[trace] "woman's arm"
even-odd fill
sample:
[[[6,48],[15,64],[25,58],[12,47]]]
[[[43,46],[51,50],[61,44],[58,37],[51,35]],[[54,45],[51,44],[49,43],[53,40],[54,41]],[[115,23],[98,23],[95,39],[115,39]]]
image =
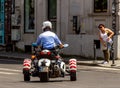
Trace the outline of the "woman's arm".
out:
[[[107,41],[108,41],[113,37],[114,33],[113,31],[107,28],[106,31],[108,32],[108,36]]]
[[[107,28],[106,32],[107,30],[109,34],[108,37],[109,39],[113,37],[114,33],[113,31]]]

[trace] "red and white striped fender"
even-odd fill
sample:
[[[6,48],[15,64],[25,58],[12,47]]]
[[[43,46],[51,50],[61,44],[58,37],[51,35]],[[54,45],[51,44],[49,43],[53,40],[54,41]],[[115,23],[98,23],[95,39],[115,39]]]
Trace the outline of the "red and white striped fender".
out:
[[[77,69],[77,60],[73,58],[74,59],[70,59],[69,61],[69,65],[70,71],[76,71]]]
[[[31,59],[24,59],[23,64],[23,69],[30,69],[31,67],[31,61],[32,63]]]

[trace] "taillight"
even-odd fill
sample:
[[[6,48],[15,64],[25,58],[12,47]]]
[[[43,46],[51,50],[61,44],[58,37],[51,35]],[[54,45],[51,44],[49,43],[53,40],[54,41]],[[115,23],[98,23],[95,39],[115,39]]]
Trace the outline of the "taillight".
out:
[[[51,55],[51,52],[40,52],[40,55]]]
[[[51,55],[51,52],[47,52],[47,55]]]
[[[44,52],[40,52],[40,55],[44,55]]]

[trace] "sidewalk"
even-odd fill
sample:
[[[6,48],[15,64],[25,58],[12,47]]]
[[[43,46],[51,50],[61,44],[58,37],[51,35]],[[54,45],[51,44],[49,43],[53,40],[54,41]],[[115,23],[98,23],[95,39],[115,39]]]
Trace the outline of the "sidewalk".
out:
[[[120,60],[115,60],[115,66],[111,66],[113,62],[112,61],[111,59],[110,62],[107,64],[101,64],[102,60],[95,60],[97,61],[92,60],[88,60],[88,58],[84,58],[78,57],[76,58],[77,60],[77,64],[80,65],[94,66],[99,66],[109,68],[115,68],[120,69]],[[10,52],[0,51],[0,59],[6,59],[19,60],[23,61],[25,58],[29,58],[32,56],[29,54],[14,52]],[[67,63],[69,59],[70,59],[68,56]]]

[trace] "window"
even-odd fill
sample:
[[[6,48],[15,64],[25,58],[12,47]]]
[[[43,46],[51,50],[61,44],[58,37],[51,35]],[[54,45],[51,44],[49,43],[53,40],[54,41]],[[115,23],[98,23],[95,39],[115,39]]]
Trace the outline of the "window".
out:
[[[34,11],[34,7],[35,9],[34,4],[35,0],[24,0],[25,5],[24,3],[25,7],[24,5],[24,26],[25,28],[24,29],[25,33],[30,33],[34,32],[34,26],[35,28],[34,23],[35,16]]]
[[[107,12],[107,0],[94,0],[94,12],[96,13]]]
[[[57,12],[57,0],[48,0],[48,21],[49,19],[52,23],[53,27],[53,31],[56,32],[56,26]]]

